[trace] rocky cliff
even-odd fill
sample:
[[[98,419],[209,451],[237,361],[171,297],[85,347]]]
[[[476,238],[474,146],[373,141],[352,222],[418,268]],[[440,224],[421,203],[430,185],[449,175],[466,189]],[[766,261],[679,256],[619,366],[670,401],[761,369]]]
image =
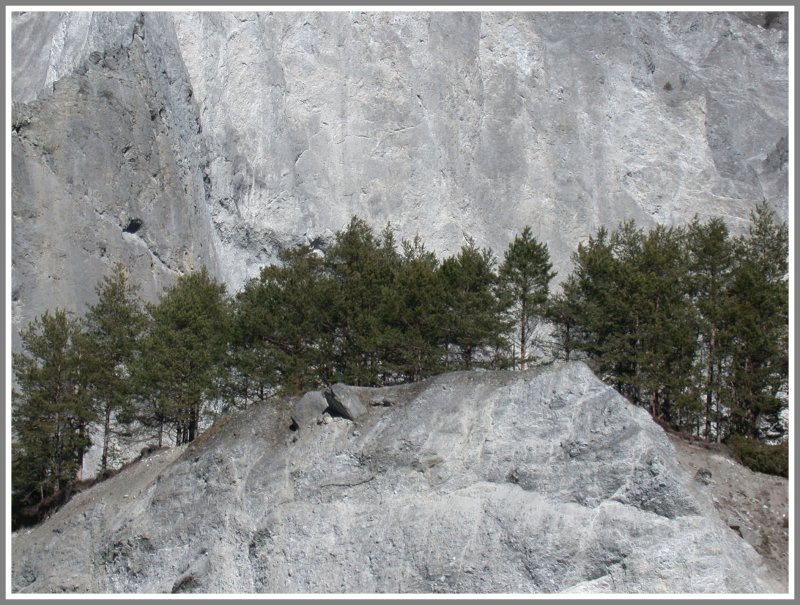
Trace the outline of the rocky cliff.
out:
[[[631,218],[643,225],[682,223],[694,216],[724,215],[735,229],[742,229],[752,206],[765,198],[784,218],[787,213],[788,36],[786,17],[749,13],[384,13],[351,11],[318,13],[19,13],[12,16],[13,294],[15,328],[56,304],[79,312],[92,295],[92,286],[114,260],[126,262],[150,299],[177,274],[205,264],[232,289],[274,257],[276,244],[307,242],[318,245],[356,212],[378,227],[390,220],[402,237],[420,234],[437,253],[455,252],[467,232],[499,253],[525,223],[533,226],[535,236],[549,245],[557,270],[566,275],[574,246],[597,228]]]
[[[484,593],[725,593],[786,591],[785,585],[768,572],[759,554],[720,519],[712,501],[710,472],[694,477],[679,469],[671,442],[644,410],[631,405],[578,362],[522,372],[467,372],[445,375],[420,383],[381,389],[335,387],[329,394],[266,403],[223,419],[192,444],[158,452],[76,497],[43,524],[13,537],[13,590],[20,592],[432,593],[443,592]]]

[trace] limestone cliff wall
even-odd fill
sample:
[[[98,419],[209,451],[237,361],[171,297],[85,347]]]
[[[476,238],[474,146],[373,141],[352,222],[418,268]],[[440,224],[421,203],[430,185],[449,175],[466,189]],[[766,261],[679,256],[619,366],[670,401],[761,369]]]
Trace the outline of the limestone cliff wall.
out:
[[[26,13],[13,16],[13,279],[16,327],[54,304],[78,310],[91,296],[91,286],[113,260],[126,261],[151,298],[178,273],[205,263],[233,289],[273,258],[277,244],[323,241],[356,213],[380,227],[390,220],[402,238],[420,235],[440,254],[455,252],[469,233],[499,254],[525,223],[549,246],[557,269],[565,276],[574,247],[597,228],[631,218],[643,225],[684,223],[695,214],[726,216],[734,230],[744,229],[750,209],[764,198],[787,217],[788,34],[785,19],[749,13],[389,13],[350,11],[317,13]]]

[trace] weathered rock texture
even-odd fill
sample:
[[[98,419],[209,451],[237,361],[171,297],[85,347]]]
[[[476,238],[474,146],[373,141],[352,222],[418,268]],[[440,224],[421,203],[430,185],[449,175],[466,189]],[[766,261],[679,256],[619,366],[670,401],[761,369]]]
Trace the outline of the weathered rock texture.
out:
[[[206,201],[208,195],[204,172],[208,156],[191,90],[170,21],[120,13],[95,15],[87,13],[31,13],[14,17],[13,51],[12,182],[12,294],[15,328],[54,306],[82,312],[84,303],[95,301],[94,286],[115,262],[124,262],[147,298],[152,299],[178,274],[204,264],[217,274],[214,234]]]
[[[188,446],[160,452],[79,496],[39,527],[16,536],[13,543],[13,588],[21,592],[77,591],[104,592],[432,593],[436,592],[501,593],[566,592],[726,593],[782,591],[781,584],[769,575],[758,553],[721,521],[706,490],[677,466],[674,449],[661,429],[578,362],[534,371],[456,373],[417,384],[363,392],[365,398],[392,403],[372,406],[355,422],[333,416],[291,432],[290,401],[266,404],[229,417]]]
[[[525,223],[546,243],[563,278],[575,245],[598,227],[633,218],[641,225],[682,223],[694,216],[723,215],[740,231],[753,205],[765,198],[784,218],[787,214],[788,36],[786,18],[754,13],[348,13],[30,13],[13,15],[13,277],[16,327],[55,304],[77,310],[92,297],[91,287],[113,260],[125,261],[151,297],[176,274],[205,263],[234,289],[274,257],[276,244],[309,242],[318,246],[356,212],[378,227],[390,220],[404,238],[418,233],[439,253],[455,252],[468,233],[499,254]]]

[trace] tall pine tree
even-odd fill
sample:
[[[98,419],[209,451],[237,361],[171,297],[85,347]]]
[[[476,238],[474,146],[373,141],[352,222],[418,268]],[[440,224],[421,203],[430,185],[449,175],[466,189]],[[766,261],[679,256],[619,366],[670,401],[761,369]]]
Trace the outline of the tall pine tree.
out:
[[[80,329],[78,322],[68,317],[65,311],[57,309],[53,313],[47,312],[35,320],[20,334],[25,352],[13,355],[13,363],[17,387],[12,394],[12,501],[16,519],[24,507],[41,505],[47,500],[70,488],[81,468],[84,453],[89,449],[88,425],[94,420],[93,412],[85,397],[85,380],[81,373],[81,358],[75,342]]]
[[[494,269],[495,263],[494,257],[488,249],[479,249],[471,237],[457,255],[446,258],[442,263],[439,271],[442,282],[444,309],[442,323],[443,344],[449,357],[451,346],[460,359],[459,366],[469,369],[476,362],[504,365],[509,346],[507,335],[510,329],[510,322],[506,319],[508,301],[499,295],[498,279]]]
[[[96,287],[98,301],[88,309],[83,319],[83,336],[80,340],[83,351],[83,363],[85,370],[85,377],[90,386],[90,398],[100,425],[102,440],[100,471],[105,471],[111,463],[118,460],[118,453],[114,441],[117,427],[129,426],[134,419],[133,394],[129,379],[131,364],[138,351],[140,338],[146,326],[147,318],[138,296],[138,288],[129,281],[125,267],[118,263],[110,275],[103,278]]]
[[[143,342],[143,351],[136,373],[138,381],[146,395],[143,400],[156,408],[146,415],[166,417],[175,427],[177,444],[190,442],[197,436],[200,422],[208,402],[219,396],[220,372],[225,360],[229,328],[229,305],[225,295],[225,287],[212,279],[204,266],[201,270],[179,277],[176,283],[168,289],[151,311],[153,320],[151,330]]]
[[[718,443],[723,437],[723,404],[722,397],[724,381],[723,371],[730,354],[732,331],[728,318],[732,317],[730,291],[734,255],[733,244],[726,225],[721,218],[714,218],[702,224],[696,216],[687,228],[688,280],[688,290],[696,313],[698,337],[698,354],[695,360],[697,380],[704,407],[702,435],[709,441],[714,437]]]
[[[751,215],[751,226],[747,236],[738,238],[735,243],[736,262],[733,271],[730,290],[732,302],[728,319],[732,327],[732,355],[728,390],[726,394],[731,404],[731,419],[734,432],[755,438],[778,437],[785,432],[780,418],[786,406],[788,375],[788,229],[786,223],[778,224],[773,211],[763,202]]]
[[[503,295],[508,297],[511,317],[515,325],[517,348],[519,352],[519,363],[522,368],[530,361],[529,356],[533,335],[538,323],[545,317],[545,308],[548,300],[550,280],[557,274],[551,271],[552,265],[547,245],[539,242],[534,238],[530,227],[526,226],[521,233],[511,243],[505,253],[504,260],[499,270],[499,279]]]

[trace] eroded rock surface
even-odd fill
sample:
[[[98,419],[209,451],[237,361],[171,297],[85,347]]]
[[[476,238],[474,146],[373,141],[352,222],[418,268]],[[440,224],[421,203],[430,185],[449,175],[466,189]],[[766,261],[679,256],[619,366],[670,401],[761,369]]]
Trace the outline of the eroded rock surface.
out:
[[[355,424],[341,416],[291,432],[291,400],[261,405],[222,420],[190,445],[159,452],[79,496],[40,526],[15,536],[13,544],[13,587],[21,592],[437,593],[537,593],[570,592],[722,593],[786,591],[755,550],[720,520],[709,493],[678,465],[670,440],[642,409],[633,407],[579,362],[523,372],[479,372],[448,374],[420,383],[384,389],[389,405],[371,405]]]
[[[150,299],[177,274],[205,264],[233,290],[275,257],[276,245],[303,243],[321,246],[356,213],[380,229],[389,220],[402,238],[421,234],[429,248],[443,255],[458,251],[467,233],[499,254],[526,223],[548,246],[561,279],[568,273],[574,247],[600,226],[634,218],[642,226],[685,223],[694,216],[724,216],[734,231],[743,231],[750,210],[764,198],[785,218],[788,213],[788,34],[785,17],[768,13],[683,12],[527,13],[399,13],[351,11],[267,13],[17,13],[12,17],[13,289],[15,330],[46,309],[58,305],[80,313],[93,296],[92,287],[115,260],[125,262]]]

